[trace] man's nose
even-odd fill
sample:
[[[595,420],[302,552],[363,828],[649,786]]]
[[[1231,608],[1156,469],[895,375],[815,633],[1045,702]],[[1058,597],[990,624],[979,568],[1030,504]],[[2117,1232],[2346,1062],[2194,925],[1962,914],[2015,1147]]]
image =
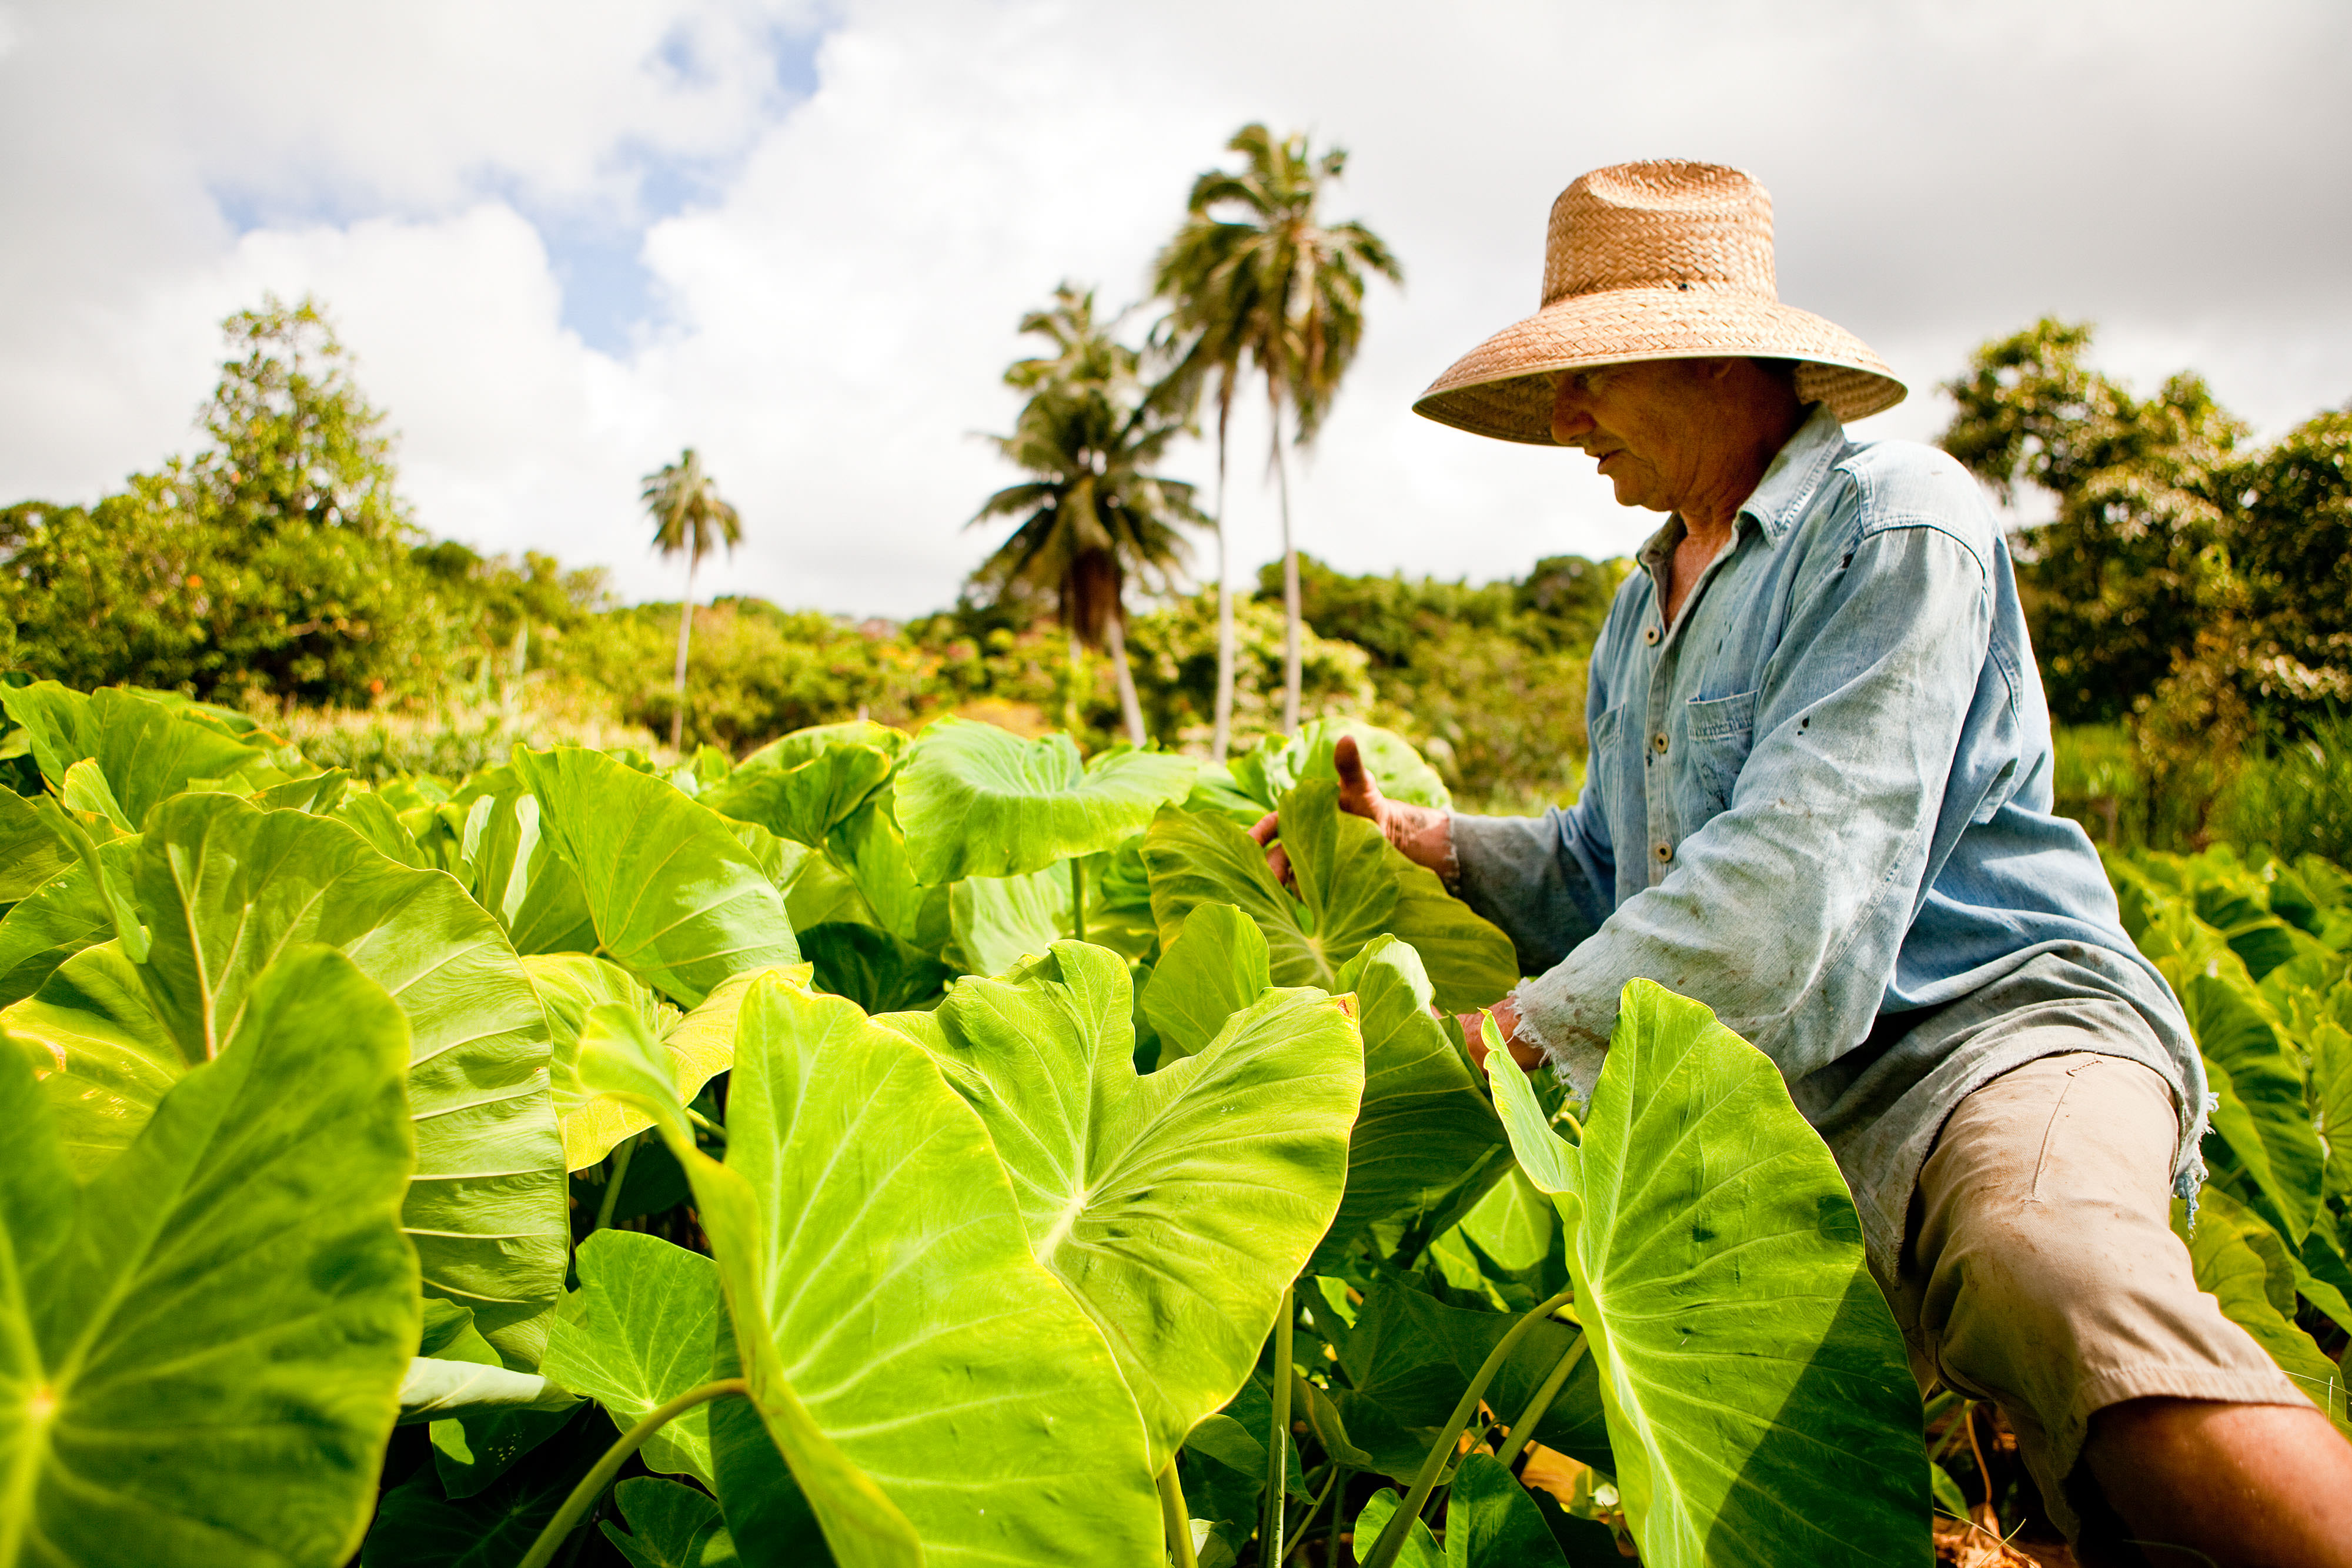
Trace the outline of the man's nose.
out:
[[[1573,445],[1594,428],[1594,423],[1586,409],[1585,402],[1573,371],[1561,374],[1556,389],[1550,424],[1553,439],[1559,444]]]

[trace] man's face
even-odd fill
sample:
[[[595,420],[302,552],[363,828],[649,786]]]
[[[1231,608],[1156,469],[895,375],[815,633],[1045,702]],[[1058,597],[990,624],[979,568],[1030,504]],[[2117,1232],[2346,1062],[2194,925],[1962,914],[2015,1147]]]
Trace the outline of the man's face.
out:
[[[1612,481],[1618,504],[1667,513],[1682,507],[1702,478],[1709,451],[1713,386],[1720,381],[1724,360],[1654,360],[1559,373],[1550,425],[1555,441],[1579,448],[1598,459],[1600,473]]]

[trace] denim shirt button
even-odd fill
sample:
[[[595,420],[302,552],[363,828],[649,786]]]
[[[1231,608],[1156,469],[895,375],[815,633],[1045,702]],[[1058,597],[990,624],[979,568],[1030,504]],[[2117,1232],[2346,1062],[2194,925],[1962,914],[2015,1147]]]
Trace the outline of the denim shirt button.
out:
[[[1671,862],[1673,855],[1673,848],[1666,841],[1659,840],[1654,846],[1654,852],[1658,861],[1663,863]]]
[[[1662,731],[1653,735],[1652,742],[1656,751],[1662,755],[1667,752],[1669,746],[1669,737]]]
[[[1645,644],[1654,646],[1660,641],[1661,633],[1660,628],[1654,622],[1643,627],[1643,637]]]

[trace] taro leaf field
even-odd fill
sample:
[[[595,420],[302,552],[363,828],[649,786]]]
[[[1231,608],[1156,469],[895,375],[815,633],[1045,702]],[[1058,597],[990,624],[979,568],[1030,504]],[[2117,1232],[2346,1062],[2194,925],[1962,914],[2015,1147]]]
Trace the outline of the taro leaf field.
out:
[[[0,1566],[480,1565],[1360,1564],[1927,1563],[1933,1508],[1964,1506],[1965,1454],[1923,1443],[1923,1408],[1838,1172],[1768,1061],[1696,1003],[1636,981],[1591,1102],[1565,1104],[1549,1075],[1475,1071],[1456,1023],[1517,979],[1510,942],[1338,805],[1328,724],[1227,767],[941,720],[915,739],[865,723],[797,732],[736,763],[710,749],[673,768],[632,752],[525,751],[475,777],[360,787],[235,714],[153,694],[37,684],[0,698]],[[2352,1118],[2352,891],[2336,868],[2221,852],[2115,863],[2126,923],[2187,1003],[2219,1096],[2193,1253],[2200,1282],[2341,1422],[2335,1345],[2352,1323],[2352,1164],[2331,1133]],[[1396,737],[1353,728],[1392,795],[1445,805],[1438,777]],[[1244,828],[1278,805],[1297,886],[1276,883]]]

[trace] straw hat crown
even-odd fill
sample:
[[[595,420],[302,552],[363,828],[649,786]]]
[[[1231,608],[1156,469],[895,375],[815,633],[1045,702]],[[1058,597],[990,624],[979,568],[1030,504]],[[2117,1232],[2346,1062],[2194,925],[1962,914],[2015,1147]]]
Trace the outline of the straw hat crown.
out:
[[[1441,376],[1414,405],[1418,413],[1475,434],[1549,445],[1553,380],[1560,370],[1643,360],[1739,355],[1797,361],[1799,395],[1828,403],[1843,421],[1856,419],[1899,402],[1906,391],[1874,353],[1843,328],[1778,301],[1770,197],[1759,182],[1736,169],[1675,159],[1616,165],[1580,176],[1553,204],[1549,225],[1539,311],[1492,337]]]

